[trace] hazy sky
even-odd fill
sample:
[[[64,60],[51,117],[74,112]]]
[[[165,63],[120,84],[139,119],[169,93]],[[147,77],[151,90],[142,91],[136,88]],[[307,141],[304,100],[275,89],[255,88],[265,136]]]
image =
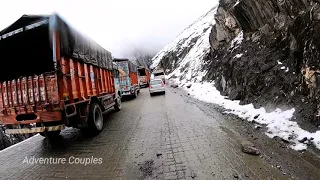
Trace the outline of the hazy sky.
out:
[[[216,4],[217,0],[121,0],[28,0],[0,0],[1,4],[0,19],[0,28],[1,30],[8,26],[24,14],[49,14],[56,11],[81,32],[87,35],[111,52],[115,57],[128,56],[132,51],[136,47],[156,52],[160,50],[171,41],[185,28],[203,14],[210,10]]]

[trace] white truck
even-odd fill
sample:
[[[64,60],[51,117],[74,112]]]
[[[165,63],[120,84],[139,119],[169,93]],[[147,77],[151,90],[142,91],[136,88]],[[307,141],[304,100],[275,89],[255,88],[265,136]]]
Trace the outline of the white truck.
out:
[[[165,73],[163,69],[161,68],[157,69],[156,69],[152,72],[152,76],[150,76],[154,79],[160,79],[165,83],[166,83],[165,78]]]

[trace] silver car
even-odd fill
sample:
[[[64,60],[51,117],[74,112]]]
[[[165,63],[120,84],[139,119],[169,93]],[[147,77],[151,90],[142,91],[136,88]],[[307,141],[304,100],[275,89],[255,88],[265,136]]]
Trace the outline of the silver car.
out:
[[[151,81],[150,79],[149,90],[151,96],[155,93],[161,93],[165,94],[165,86],[164,82],[160,79],[152,79]]]

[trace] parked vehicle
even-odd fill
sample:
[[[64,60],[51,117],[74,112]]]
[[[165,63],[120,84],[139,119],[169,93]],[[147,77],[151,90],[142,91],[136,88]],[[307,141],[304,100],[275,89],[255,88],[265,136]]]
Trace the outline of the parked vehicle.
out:
[[[87,133],[96,134],[102,130],[103,126],[103,114],[110,108],[114,107],[117,111],[121,110],[120,90],[115,87],[114,78],[118,76],[118,70],[113,68],[111,53],[106,50],[93,41],[83,36],[71,27],[56,14],[46,16],[32,16],[24,15],[13,24],[7,28],[0,32],[0,42],[1,66],[13,71],[0,71],[0,121],[7,127],[5,132],[9,134],[16,134],[39,133],[47,137],[52,137],[59,134],[66,126],[80,129]]]
[[[161,93],[165,94],[165,86],[164,82],[160,79],[152,79],[150,82],[149,88],[149,92],[152,97],[155,93]]]
[[[160,79],[164,82],[162,83],[166,83],[164,70],[162,69],[157,69],[153,71],[152,76],[154,79]]]
[[[140,91],[140,88],[138,80],[138,75],[137,66],[134,64],[128,59],[123,59],[115,58],[113,61],[123,70],[125,74],[122,76],[121,77],[121,89],[122,97],[127,96],[132,96],[135,98],[137,97]]]
[[[150,76],[150,72],[147,68],[143,67],[138,67],[138,78],[140,87],[147,87],[149,86]]]

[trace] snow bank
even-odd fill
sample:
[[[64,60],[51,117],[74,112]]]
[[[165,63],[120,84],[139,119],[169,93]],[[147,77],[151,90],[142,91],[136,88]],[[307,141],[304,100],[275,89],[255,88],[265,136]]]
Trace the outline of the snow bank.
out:
[[[303,130],[295,121],[290,121],[296,109],[292,109],[285,111],[278,109],[272,112],[268,113],[264,108],[257,109],[256,110],[252,104],[244,105],[239,105],[239,101],[233,101],[228,99],[224,96],[221,96],[219,91],[215,88],[213,83],[193,83],[191,88],[184,88],[189,94],[195,98],[205,102],[217,104],[226,109],[224,113],[237,115],[239,117],[251,122],[254,121],[259,124],[266,126],[267,130],[266,135],[271,138],[277,136],[291,143],[290,147],[295,150],[303,150],[307,148],[307,143],[310,142],[314,144],[320,150],[320,131],[313,133]],[[175,83],[184,83],[187,81],[177,81]],[[306,140],[303,142],[300,140]]]

